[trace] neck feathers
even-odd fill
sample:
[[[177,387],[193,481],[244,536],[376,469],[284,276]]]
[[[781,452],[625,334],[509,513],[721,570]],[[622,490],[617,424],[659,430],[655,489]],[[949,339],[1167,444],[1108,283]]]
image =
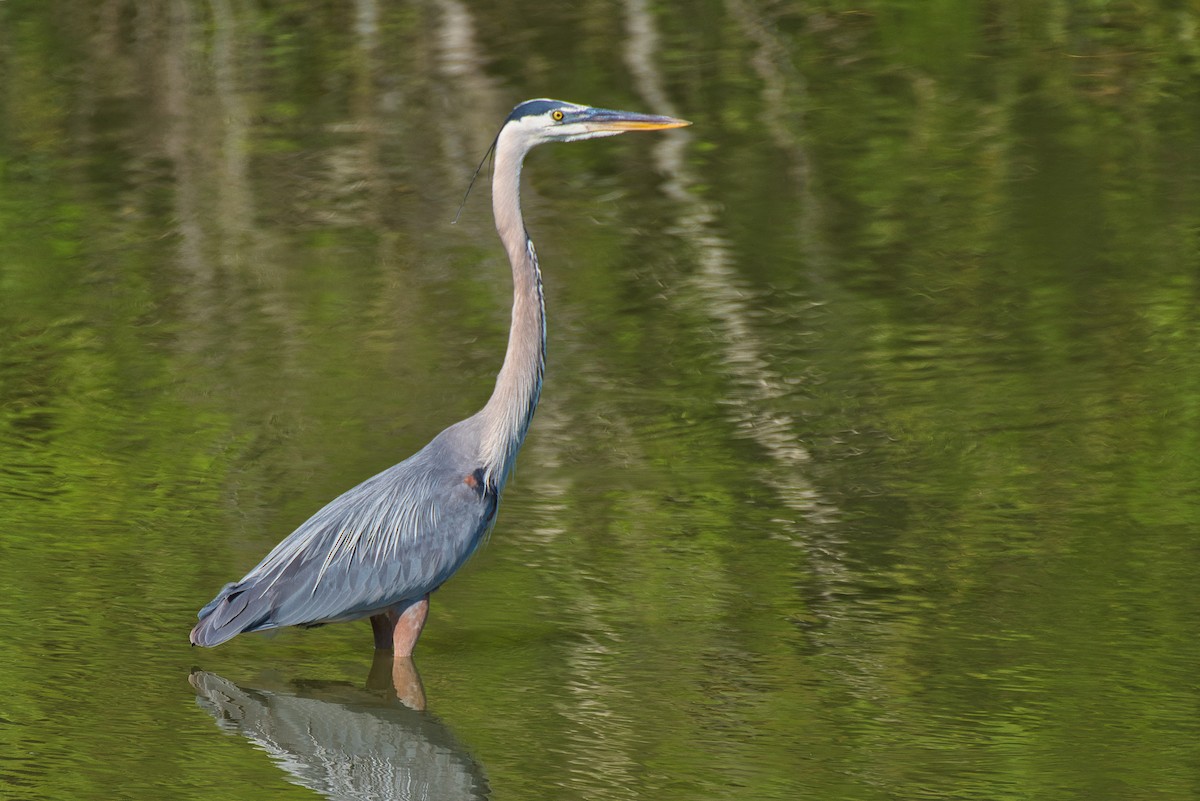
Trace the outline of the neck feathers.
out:
[[[544,303],[541,278],[534,246],[525,229],[520,207],[519,190],[521,167],[527,147],[507,130],[498,137],[493,182],[493,208],[498,232],[508,254],[512,267],[514,290],[511,328],[506,354],[492,396],[480,414],[482,425],[481,458],[487,483],[500,489],[504,484],[526,435],[539,399],[543,376],[546,333]]]

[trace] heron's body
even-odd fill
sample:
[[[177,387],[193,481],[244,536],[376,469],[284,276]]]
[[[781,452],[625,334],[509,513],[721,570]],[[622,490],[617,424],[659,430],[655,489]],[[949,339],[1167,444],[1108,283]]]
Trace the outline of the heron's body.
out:
[[[244,579],[226,586],[202,612],[192,640],[200,645],[213,646],[245,631],[346,621],[406,608],[436,589],[468,559],[493,524],[499,500],[498,486],[486,484],[474,445],[478,440],[478,421],[472,417],[446,429],[417,454],[353,488],[324,507],[272,550]]]
[[[545,141],[585,139],[628,131],[680,127],[684,121],[584,107],[559,101],[537,100],[520,104],[506,122],[494,144],[493,208],[497,227],[513,268],[514,302],[508,349],[491,398],[480,412],[445,429],[416,454],[337,497],[287,537],[241,580],[227,585],[201,610],[190,639],[195,645],[214,646],[244,632],[291,626],[309,626],[372,617],[378,647],[393,647],[398,656],[409,656],[423,625],[430,595],[466,562],[493,526],[500,497],[538,402],[544,366],[545,320],[541,280],[536,255],[521,218],[519,191],[521,164],[529,149]]]

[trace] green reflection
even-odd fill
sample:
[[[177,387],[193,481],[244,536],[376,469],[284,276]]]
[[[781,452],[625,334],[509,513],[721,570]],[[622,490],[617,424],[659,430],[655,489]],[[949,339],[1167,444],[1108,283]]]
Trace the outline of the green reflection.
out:
[[[1196,10],[1186,4],[944,3],[495,6],[457,4],[30,3],[0,2],[0,625],[0,783],[17,798],[313,798],[245,740],[220,737],[186,680],[196,664],[242,687],[364,681],[371,660],[366,624],[248,639],[211,652],[186,647],[194,610],[330,497],[406,455],[484,401],[504,349],[510,294],[483,192],[449,225],[470,173],[510,105],[538,94],[678,114],[697,122],[681,145],[612,143],[536,154],[528,166],[526,213],[546,272],[551,344],[545,396],[491,545],[439,595],[418,657],[431,707],[487,775],[492,798],[1195,798],[1200,745],[1195,706],[1198,445],[1199,151]]]

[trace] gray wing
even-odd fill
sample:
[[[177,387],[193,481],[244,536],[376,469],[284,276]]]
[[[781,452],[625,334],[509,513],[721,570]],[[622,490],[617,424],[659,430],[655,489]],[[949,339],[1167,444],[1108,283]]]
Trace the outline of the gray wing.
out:
[[[467,469],[440,436],[414,456],[360,484],[329,503],[273,549],[262,562],[240,581],[227,585],[200,613],[191,641],[200,645],[216,645],[242,632],[296,625],[311,625],[359,618],[421,597],[440,586],[468,559],[494,522],[498,499],[496,489],[486,484],[482,468]]]

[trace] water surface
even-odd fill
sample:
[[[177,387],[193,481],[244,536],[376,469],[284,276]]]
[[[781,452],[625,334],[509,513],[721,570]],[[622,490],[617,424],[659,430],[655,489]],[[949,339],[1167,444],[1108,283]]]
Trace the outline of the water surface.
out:
[[[396,798],[585,799],[1199,799],[1200,519],[1200,63],[1194,10],[1047,4],[716,4],[475,7],[460,3],[8,3],[0,15],[0,589],[0,796],[18,799]],[[437,595],[417,656],[428,711],[406,709],[376,674],[366,623],[238,639],[211,652],[187,646],[195,610],[331,497],[402,458],[486,400],[505,345],[511,289],[481,183],[451,226],[471,172],[512,104],[541,95],[692,118],[691,130],[540,149],[526,167],[526,218],[543,263],[551,334],[544,397],[489,545]]]

